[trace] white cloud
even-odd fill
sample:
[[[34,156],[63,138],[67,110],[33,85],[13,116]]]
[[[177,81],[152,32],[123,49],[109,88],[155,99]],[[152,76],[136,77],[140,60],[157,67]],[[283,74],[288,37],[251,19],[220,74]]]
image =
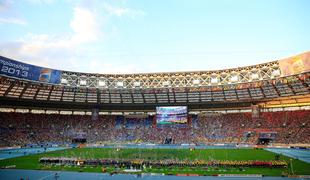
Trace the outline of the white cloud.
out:
[[[73,32],[54,35],[48,34],[35,34],[29,33],[24,37],[20,39],[13,42],[4,42],[0,43],[0,51],[1,55],[17,59],[18,60],[25,60],[29,63],[37,64],[42,66],[55,67],[62,69],[66,67],[70,69],[74,63],[74,61],[79,59],[80,47],[86,43],[90,43],[95,42],[102,37],[101,26],[101,22],[97,20],[97,16],[94,12],[89,9],[77,6],[73,10],[73,18],[69,24],[72,31]],[[15,23],[24,24],[22,21],[13,20],[15,21],[10,21],[10,23]],[[0,18],[0,23],[9,23],[8,21]]]
[[[53,37],[48,35],[43,34],[39,35],[35,35],[29,34],[24,38],[14,42],[2,43],[0,45],[0,51],[1,55],[18,60],[25,61],[28,63],[42,66],[53,67],[57,67],[62,69],[62,64],[67,67],[66,63],[68,63],[67,59],[78,54],[75,50],[75,48],[71,48],[69,44],[65,40],[61,40],[57,37]]]
[[[4,18],[0,17],[0,24],[12,24],[21,25],[25,25],[28,23],[24,20],[15,18]]]
[[[30,34],[25,37],[27,38],[22,39],[23,47],[22,45],[21,52],[22,50],[25,54],[27,53],[34,54],[38,54],[43,51],[51,50],[56,49],[68,49],[74,45],[70,40],[70,37],[62,36],[53,36],[45,34],[33,35],[35,34]]]
[[[22,25],[26,25],[27,23],[17,10],[13,0],[0,0],[0,25],[3,24],[9,24]]]
[[[75,7],[74,10],[74,17],[70,24],[70,26],[74,32],[72,39],[75,43],[80,43],[94,41],[98,39],[102,34],[101,35],[100,25],[99,21],[97,19],[96,14],[88,9],[80,7]]]
[[[127,8],[115,8],[111,6],[104,7],[97,5],[99,6],[83,5],[81,4],[73,8],[71,21],[68,24],[72,32],[67,32],[59,34],[36,34],[30,33],[17,40],[9,42],[0,42],[0,54],[4,56],[29,63],[58,69],[67,70],[91,72],[104,73],[122,73],[135,72],[139,71],[137,65],[127,65],[125,66],[119,63],[106,63],[107,61],[102,62],[102,59],[88,51],[91,46],[101,41],[105,35],[102,30],[105,21],[110,17],[106,14],[120,17],[124,16],[134,18],[135,16],[144,14],[144,12]],[[0,19],[0,23],[13,23],[23,25],[27,24],[26,22],[16,19]],[[28,0],[33,3],[49,3],[54,2],[47,0]],[[100,2],[101,5],[106,4]],[[102,11],[97,11],[102,8]]]
[[[70,26],[73,32],[71,33],[54,35],[46,34],[31,34],[31,33],[27,35],[19,41],[22,45],[21,50],[25,49],[25,51],[31,54],[35,54],[41,51],[49,49],[58,49],[62,48],[67,49],[76,47],[84,43],[91,42],[98,40],[102,35],[99,22],[96,19],[96,15],[89,10],[79,7],[74,8],[73,18],[71,22],[70,21]],[[0,23],[2,22],[0,17]]]
[[[116,7],[106,4],[105,7],[106,10],[109,14],[119,16],[117,17],[128,16],[132,18],[136,18],[134,17],[141,15],[145,15],[145,12],[141,10],[137,10],[126,8],[120,7]]]
[[[27,0],[28,2],[38,4],[50,4],[54,2],[56,0]]]

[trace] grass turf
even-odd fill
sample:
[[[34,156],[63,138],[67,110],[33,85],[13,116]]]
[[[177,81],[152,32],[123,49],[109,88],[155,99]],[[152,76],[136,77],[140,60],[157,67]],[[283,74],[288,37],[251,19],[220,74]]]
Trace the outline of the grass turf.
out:
[[[76,149],[69,149],[50,152],[14,158],[2,160],[0,162],[0,167],[15,165],[17,169],[34,169],[57,170],[79,171],[88,172],[101,172],[102,167],[96,166],[97,167],[89,166],[71,166],[49,165],[43,165],[38,162],[41,157],[72,157],[86,159],[114,158],[119,159],[135,159],[158,160],[167,159],[186,160],[260,160],[271,161],[275,159],[275,153],[260,149],[205,149],[201,150],[199,149],[191,151],[188,149],[121,149],[118,151],[113,148],[78,148]],[[143,172],[154,173],[177,174],[199,174],[203,175],[222,174],[261,174],[269,176],[278,176],[291,174],[304,175],[310,175],[310,164],[293,158],[292,163],[292,168],[261,168],[247,167],[243,168],[225,167],[178,167],[152,168],[148,167],[143,170]],[[112,172],[121,171],[124,169],[111,166],[107,167],[107,172]],[[289,162],[291,158],[281,155],[280,154],[280,159]]]

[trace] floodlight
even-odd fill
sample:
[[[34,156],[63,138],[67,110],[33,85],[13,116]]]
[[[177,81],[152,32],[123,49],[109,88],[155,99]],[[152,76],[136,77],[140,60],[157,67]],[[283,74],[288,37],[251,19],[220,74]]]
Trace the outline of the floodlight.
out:
[[[230,78],[231,82],[237,82],[239,78],[238,77],[237,75],[235,75],[231,76],[231,80]]]
[[[63,78],[62,77],[61,82],[62,84],[66,84],[67,83],[67,79]]]
[[[82,86],[86,86],[87,82],[86,80],[80,80],[80,83],[78,83]]]
[[[212,77],[211,79],[211,83],[218,83],[218,78],[216,77]]]
[[[279,76],[280,75],[280,71],[277,69],[278,70],[273,70],[272,73],[273,76]]]
[[[119,81],[115,84],[119,87],[123,87],[124,85],[125,84],[121,81]]]
[[[101,87],[106,86],[106,82],[102,80],[99,80],[98,85]]]
[[[170,81],[164,81],[163,84],[165,86],[169,86],[170,85]]]
[[[255,79],[259,79],[259,75],[257,73],[253,73],[251,76],[253,80]]]
[[[136,87],[140,87],[140,83],[141,85],[140,81],[136,81],[135,83],[134,81],[134,86]]]
[[[200,84],[200,80],[199,79],[195,79],[194,81],[193,79],[193,84],[196,85]]]

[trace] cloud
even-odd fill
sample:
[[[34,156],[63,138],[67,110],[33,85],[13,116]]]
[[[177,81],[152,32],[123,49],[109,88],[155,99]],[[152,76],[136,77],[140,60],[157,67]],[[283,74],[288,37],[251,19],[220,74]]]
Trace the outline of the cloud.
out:
[[[145,12],[141,10],[136,10],[128,8],[120,7],[116,7],[106,4],[104,5],[106,6],[104,6],[106,10],[110,15],[114,15],[120,17],[127,16],[133,18],[137,17],[135,16],[145,15]]]
[[[29,63],[37,64],[37,65],[50,67],[51,66],[56,67],[62,69],[66,67],[70,68],[74,62],[75,59],[79,59],[79,54],[81,54],[80,47],[86,43],[92,43],[98,41],[104,35],[101,31],[101,22],[97,19],[97,15],[90,9],[84,8],[78,6],[73,9],[73,17],[69,24],[71,31],[66,33],[53,35],[54,34],[36,34],[30,33],[19,39],[12,42],[4,42],[0,43],[0,51],[1,55],[17,59],[18,60],[25,60]],[[25,24],[25,22],[12,19],[10,20],[0,18],[0,23],[6,23]]]
[[[0,17],[0,24],[11,24],[22,25],[26,25],[27,23],[26,21],[22,19],[12,18],[4,18]]]
[[[42,66],[62,68],[62,64],[67,67],[69,66],[65,64],[69,62],[66,60],[73,56],[77,56],[75,48],[71,48],[70,44],[65,41],[67,40],[62,40],[58,37],[46,35],[45,34],[37,35],[29,34],[24,38],[17,41],[11,42],[1,43],[0,46],[1,52],[0,50],[1,55],[5,56],[22,61],[26,61],[26,63],[34,64]]]
[[[102,57],[95,55],[89,50],[97,44],[102,43],[103,38],[107,36],[103,31],[104,25],[111,15],[119,17],[128,17],[133,18],[136,16],[144,14],[144,12],[127,8],[117,8],[107,5],[103,2],[99,1],[100,5],[95,6],[90,4],[84,6],[81,2],[72,9],[72,19],[68,22],[69,32],[65,32],[58,34],[39,34],[29,33],[25,35],[20,39],[8,42],[0,42],[0,54],[7,57],[26,62],[27,63],[59,69],[78,71],[108,73],[120,73],[137,72],[137,65],[132,65],[124,66],[119,63],[114,62],[110,63],[102,62]],[[28,23],[19,19],[8,19],[0,18],[0,23],[7,23],[23,25]],[[50,3],[53,1],[43,0],[29,0],[29,2],[36,3]]]
[[[36,4],[50,4],[56,1],[54,0],[27,0],[28,2]]]
[[[16,7],[13,0],[0,0],[0,25],[3,24],[7,24],[22,25],[26,25],[27,23],[21,16]]]
[[[96,40],[102,35],[99,22],[97,19],[96,14],[88,9],[80,7],[75,7],[74,10],[74,15],[73,19],[70,24],[70,26],[74,32],[72,39],[75,43],[80,43],[94,41]]]
[[[67,49],[76,47],[84,43],[93,42],[99,39],[102,35],[100,25],[96,19],[96,15],[89,10],[84,8],[79,7],[75,7],[73,13],[73,18],[70,24],[71,29],[73,33],[60,34],[56,35],[44,34],[31,34],[33,33],[28,34],[23,38],[18,41],[22,46],[21,50],[25,49],[25,52],[32,54],[36,54],[40,52],[40,51],[56,49]],[[21,23],[23,22],[16,21],[17,22]],[[1,18],[0,21],[1,23]]]

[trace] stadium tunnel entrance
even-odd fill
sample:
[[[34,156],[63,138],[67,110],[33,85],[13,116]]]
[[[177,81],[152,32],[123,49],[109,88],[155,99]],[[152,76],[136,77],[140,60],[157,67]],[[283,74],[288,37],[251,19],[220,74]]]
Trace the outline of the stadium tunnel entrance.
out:
[[[80,133],[76,133],[76,134],[72,139],[72,143],[78,143],[82,144],[87,143],[86,133],[82,132],[78,132]]]
[[[261,145],[267,145],[272,142],[274,141],[277,136],[277,132],[260,132],[259,135],[258,144]]]

